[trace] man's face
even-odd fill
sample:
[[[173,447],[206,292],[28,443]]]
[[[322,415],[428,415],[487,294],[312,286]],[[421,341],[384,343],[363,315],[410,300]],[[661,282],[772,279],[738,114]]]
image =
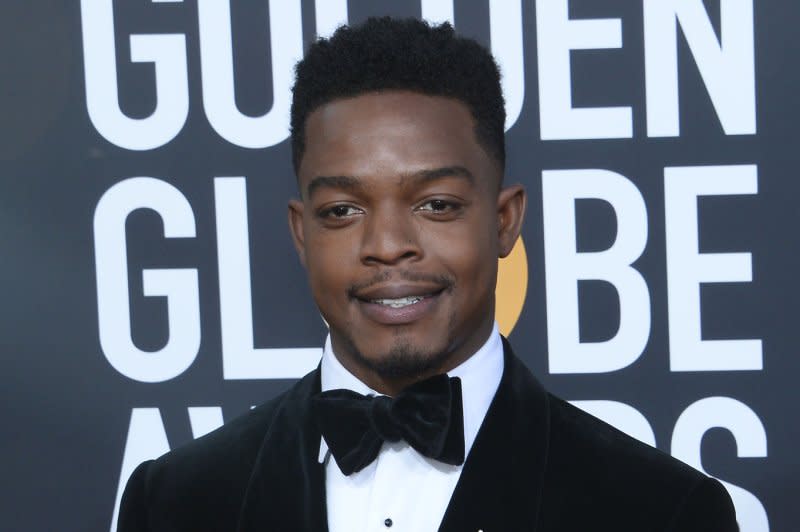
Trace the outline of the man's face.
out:
[[[308,273],[312,293],[330,328],[333,350],[347,368],[368,384],[390,388],[438,372],[447,371],[474,353],[489,336],[494,318],[494,296],[498,257],[508,255],[518,234],[524,207],[524,193],[519,186],[499,191],[500,169],[475,138],[473,118],[465,105],[457,100],[403,91],[386,91],[333,101],[315,110],[306,121],[306,149],[298,171],[302,200],[290,202],[289,221],[298,251]]]

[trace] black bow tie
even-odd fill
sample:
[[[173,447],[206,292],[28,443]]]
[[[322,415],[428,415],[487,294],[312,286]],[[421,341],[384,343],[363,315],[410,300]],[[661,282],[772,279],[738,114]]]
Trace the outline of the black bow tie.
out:
[[[359,471],[372,462],[377,456],[384,441],[394,442],[402,439],[422,455],[452,465],[461,465],[464,461],[464,442],[461,383],[459,378],[440,374],[412,385],[393,398],[385,396],[365,396],[346,389],[329,390],[312,397],[312,410],[322,434],[341,471],[346,475]]]

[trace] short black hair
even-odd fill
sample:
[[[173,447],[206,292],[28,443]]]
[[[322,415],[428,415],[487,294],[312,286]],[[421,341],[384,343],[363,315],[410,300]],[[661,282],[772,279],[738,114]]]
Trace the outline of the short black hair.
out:
[[[291,137],[294,168],[298,171],[305,149],[305,124],[309,114],[319,107],[334,100],[382,90],[409,90],[428,95],[450,97],[465,103],[475,122],[476,139],[503,169],[505,162],[504,124],[505,112],[499,70],[490,52],[476,41],[457,36],[451,24],[432,25],[416,19],[372,18],[358,26],[342,26],[329,38],[322,38],[311,45],[305,56],[295,67],[296,74],[291,111]]]

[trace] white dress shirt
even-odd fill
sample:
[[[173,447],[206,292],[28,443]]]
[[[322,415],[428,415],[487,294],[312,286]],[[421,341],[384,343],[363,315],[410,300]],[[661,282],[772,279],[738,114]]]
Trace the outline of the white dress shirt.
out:
[[[437,531],[464,466],[448,465],[423,456],[403,441],[384,443],[376,460],[362,470],[345,477],[330,453],[323,437],[320,445],[319,462],[325,464],[327,514],[329,532],[410,532]],[[502,343],[496,323],[487,342],[471,357],[447,374],[461,379],[464,422],[465,452],[467,457],[499,384],[504,368]],[[359,380],[340,364],[333,352],[329,335],[326,341],[321,364],[321,391],[344,388],[366,395],[380,395]]]

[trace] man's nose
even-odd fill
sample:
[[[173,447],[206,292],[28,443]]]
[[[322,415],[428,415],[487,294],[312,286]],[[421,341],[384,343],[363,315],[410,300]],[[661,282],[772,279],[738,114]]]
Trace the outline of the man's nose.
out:
[[[361,247],[361,261],[365,264],[394,264],[404,261],[410,261],[419,260],[424,254],[419,241],[419,227],[413,212],[400,208],[384,208],[375,210],[366,217]]]

